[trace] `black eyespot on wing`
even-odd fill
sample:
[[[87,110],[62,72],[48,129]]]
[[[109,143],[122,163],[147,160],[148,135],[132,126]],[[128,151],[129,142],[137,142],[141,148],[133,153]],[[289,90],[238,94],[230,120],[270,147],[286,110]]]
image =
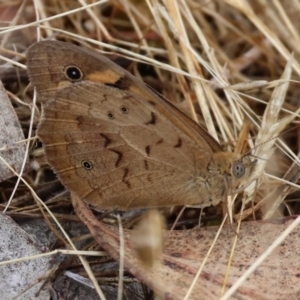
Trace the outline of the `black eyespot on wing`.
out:
[[[129,111],[128,107],[124,106],[120,106],[122,107],[120,108],[122,113],[125,114],[127,114]]]
[[[82,80],[84,76],[80,68],[76,66],[67,66],[64,71],[66,78],[71,81],[74,82]]]
[[[108,112],[108,114],[107,114],[109,119],[114,119],[115,118],[113,114],[114,113]]]
[[[86,170],[91,170],[93,168],[93,164],[88,160],[82,160],[81,163],[82,167]]]
[[[244,176],[245,172],[245,168],[244,164],[240,161],[235,161],[232,165],[232,175],[237,178],[240,178]]]

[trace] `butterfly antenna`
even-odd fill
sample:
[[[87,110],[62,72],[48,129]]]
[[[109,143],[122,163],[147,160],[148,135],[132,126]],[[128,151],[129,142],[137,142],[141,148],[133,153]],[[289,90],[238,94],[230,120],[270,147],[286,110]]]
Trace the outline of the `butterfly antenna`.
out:
[[[252,151],[260,146],[265,144],[273,140],[278,138],[278,137],[282,135],[299,127],[300,127],[300,123],[299,125],[293,127],[282,132],[276,136],[265,141],[257,145],[252,148],[247,152],[243,155],[243,157],[246,156],[250,156],[255,157],[260,159],[262,159],[251,154]]]

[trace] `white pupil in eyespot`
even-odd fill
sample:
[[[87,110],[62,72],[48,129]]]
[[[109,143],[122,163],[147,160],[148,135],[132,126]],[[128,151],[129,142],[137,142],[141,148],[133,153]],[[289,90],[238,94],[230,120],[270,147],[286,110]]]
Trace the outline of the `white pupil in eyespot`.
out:
[[[80,70],[80,69],[75,66],[70,66],[66,68],[65,73],[67,75],[68,79],[75,81],[80,80],[82,78],[82,74]]]

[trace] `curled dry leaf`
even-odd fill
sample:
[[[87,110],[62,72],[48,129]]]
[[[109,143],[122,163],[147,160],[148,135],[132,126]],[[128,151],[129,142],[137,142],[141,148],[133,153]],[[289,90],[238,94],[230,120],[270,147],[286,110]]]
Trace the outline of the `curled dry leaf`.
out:
[[[194,230],[166,232],[164,244],[163,263],[150,269],[141,264],[136,254],[132,240],[132,233],[129,229],[124,232],[125,244],[124,263],[127,270],[144,283],[156,293],[166,299],[184,299],[197,272],[219,228],[213,227]],[[296,299],[300,292],[299,281],[300,270],[298,264],[294,265],[298,258],[298,250],[300,246],[300,241],[296,238],[300,233],[300,227],[286,239],[284,244],[277,248],[237,291],[231,299],[255,299],[268,300],[275,299],[279,300]],[[293,222],[293,218],[288,218],[279,222],[253,222],[245,223],[240,230],[234,258],[232,263],[227,281],[226,288],[230,287],[268,247],[281,232]],[[234,226],[226,226],[222,231],[198,281],[188,299],[219,299],[233,240],[236,234]],[[72,193],[72,200],[76,213],[89,229],[98,243],[118,262],[119,256],[119,238],[118,229],[104,224],[98,221],[84,203]]]
[[[147,212],[135,227],[133,233],[133,240],[137,254],[143,264],[147,267],[151,267],[160,262],[162,255],[164,235],[165,221],[163,217],[158,210],[151,210]]]
[[[1,107],[0,124],[0,154],[3,159],[18,172],[20,171],[25,154],[25,143],[19,144],[15,144],[18,142],[25,139],[24,138],[23,132],[18,119],[5,90],[1,82],[0,83],[0,103]],[[0,163],[0,182],[14,175],[1,160]]]

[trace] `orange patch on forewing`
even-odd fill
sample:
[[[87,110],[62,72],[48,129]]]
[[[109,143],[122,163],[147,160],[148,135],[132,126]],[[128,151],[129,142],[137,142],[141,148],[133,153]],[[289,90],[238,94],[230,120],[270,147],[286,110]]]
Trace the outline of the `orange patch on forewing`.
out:
[[[85,79],[98,83],[107,84],[113,84],[119,80],[121,76],[112,70],[110,69],[105,69],[107,70],[98,71],[88,74],[87,74]]]
[[[141,87],[134,85],[132,85],[129,87],[129,91],[136,95],[141,96],[143,98],[145,98],[145,90],[140,88]]]

